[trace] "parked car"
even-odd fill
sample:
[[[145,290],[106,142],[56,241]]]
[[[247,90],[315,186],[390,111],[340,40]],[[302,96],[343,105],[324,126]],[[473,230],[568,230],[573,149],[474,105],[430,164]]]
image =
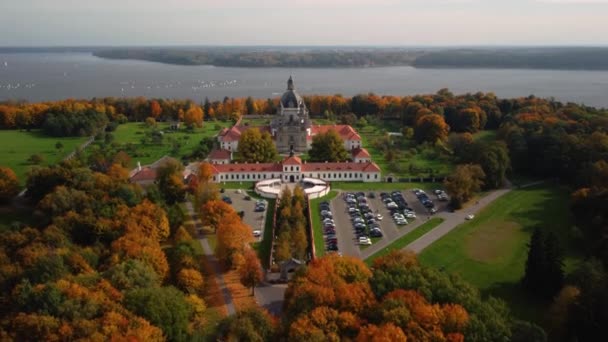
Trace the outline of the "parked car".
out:
[[[228,204],[232,204],[232,202],[231,198],[227,196],[223,196],[222,198],[222,202],[223,201]]]
[[[465,218],[466,220],[470,220],[474,219],[475,215],[471,214],[467,215]]]
[[[253,232],[253,236],[256,237],[260,237],[261,235],[261,230],[254,230]]]
[[[360,237],[359,240],[359,244],[362,245],[371,245],[372,243],[370,238],[368,237]]]
[[[251,196],[248,195],[244,197],[244,200],[250,201],[251,200]]]

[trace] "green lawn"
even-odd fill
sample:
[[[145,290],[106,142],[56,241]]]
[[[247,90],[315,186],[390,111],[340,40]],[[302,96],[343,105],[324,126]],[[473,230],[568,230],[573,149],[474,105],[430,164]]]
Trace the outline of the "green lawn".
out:
[[[435,217],[421,225],[409,233],[392,242],[390,245],[367,258],[365,261],[370,266],[376,258],[383,256],[395,250],[400,250],[402,249],[412,242],[416,240],[443,222],[445,220],[442,218]]]
[[[169,123],[158,123],[158,128],[164,132],[162,144],[154,144],[150,143],[142,144],[141,140],[146,132],[152,130],[143,123],[133,122],[120,125],[112,134],[114,135],[114,142],[121,144],[135,144],[136,155],[132,156],[132,166],[136,165],[138,160],[143,165],[149,164],[157,160],[165,155],[169,155],[178,159],[182,156],[190,154],[203,138],[216,136],[222,128],[232,126],[231,122],[214,121],[204,122],[202,128],[196,128],[191,131],[184,128],[177,131],[169,130]],[[181,144],[181,147],[176,155],[173,151],[171,140],[175,140]]]
[[[24,185],[26,180],[25,175],[32,165],[26,161],[32,154],[38,154],[42,156],[44,160],[40,165],[49,165],[57,163],[83,143],[89,138],[87,137],[68,137],[62,138],[52,137],[45,135],[39,130],[33,130],[29,132],[16,130],[2,130],[0,133],[0,154],[1,158],[0,165],[9,167],[14,170],[18,177],[21,184]],[[54,145],[58,142],[62,142],[63,146],[62,150],[57,150]]]
[[[362,191],[369,192],[380,191],[403,190],[412,189],[417,188],[427,190],[431,190],[439,188],[442,188],[442,184],[438,183],[398,183],[376,182],[371,182],[367,183],[361,182],[330,182],[332,189],[337,189],[351,191]]]
[[[384,152],[375,144],[379,141],[383,139],[387,132],[400,132],[401,123],[385,121],[375,124],[370,124],[364,127],[357,128],[362,140],[363,146],[370,152],[373,161],[377,163],[382,170],[383,175],[393,174],[398,177],[404,178],[409,177],[426,177],[431,174],[440,176],[449,174],[453,167],[450,156],[443,152],[438,148],[427,146],[419,146],[413,140],[396,136],[392,138],[393,146],[392,144],[391,149],[395,154],[393,161],[387,160]]]
[[[322,257],[325,253],[325,244],[322,223],[319,208],[320,203],[324,201],[330,201],[337,196],[338,192],[332,189],[326,196],[319,198],[311,200],[310,203],[311,216],[313,233],[316,257]]]
[[[527,256],[527,244],[534,227],[540,227],[548,231],[553,231],[559,236],[566,251],[566,270],[570,270],[580,258],[568,236],[572,221],[568,204],[568,192],[554,184],[546,184],[528,188],[514,190],[500,198],[482,211],[471,221],[462,224],[447,235],[423,251],[420,255],[421,263],[456,273],[479,288],[485,294],[503,298],[509,303],[514,313],[523,319],[538,320],[544,309],[544,304],[536,303],[525,295],[519,286],[519,282],[524,272],[524,266]]]

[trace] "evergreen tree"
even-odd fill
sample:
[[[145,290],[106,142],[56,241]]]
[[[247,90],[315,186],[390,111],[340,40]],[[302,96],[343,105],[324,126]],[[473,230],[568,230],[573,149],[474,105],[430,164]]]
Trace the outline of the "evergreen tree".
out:
[[[203,108],[205,117],[206,116],[209,116],[209,113],[211,108],[211,104],[208,98],[209,97],[205,97]]]
[[[558,292],[562,287],[564,281],[563,260],[563,254],[557,236],[552,232],[550,232],[545,240],[545,264],[544,270],[545,274],[543,278],[545,282],[544,286],[544,293],[551,298],[558,293]]]
[[[522,286],[532,293],[539,294],[542,290],[545,261],[544,249],[545,250],[543,233],[540,228],[536,228],[531,237],[530,243],[528,245],[529,249],[526,263],[524,276],[522,280]]]

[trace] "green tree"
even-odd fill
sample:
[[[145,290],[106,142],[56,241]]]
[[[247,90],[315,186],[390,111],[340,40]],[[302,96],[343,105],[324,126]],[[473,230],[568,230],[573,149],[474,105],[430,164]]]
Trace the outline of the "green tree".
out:
[[[62,142],[58,141],[57,143],[56,141],[55,147],[60,153],[63,150],[64,146]]]
[[[309,154],[311,161],[320,162],[342,162],[347,160],[350,156],[344,147],[344,142],[340,136],[335,130],[331,129],[325,133],[321,133],[313,136],[312,146]]]
[[[239,140],[238,149],[241,161],[251,163],[259,162],[261,163],[272,162],[276,160],[278,155],[275,144],[272,140],[272,138],[268,132],[261,133],[258,128],[251,128],[243,132]]]
[[[161,328],[168,339],[174,341],[184,341],[188,340],[188,325],[189,319],[192,309],[186,300],[184,294],[174,287],[152,287],[132,290],[126,293],[124,301],[125,307],[149,321],[153,324]]]
[[[271,341],[275,340],[276,328],[274,321],[268,313],[262,309],[257,307],[253,307],[237,312],[236,315],[229,316],[220,322],[217,331],[218,335],[215,340],[230,341],[247,341],[258,342]]]
[[[471,144],[466,147],[462,157],[465,162],[479,164],[483,169],[486,176],[484,184],[486,188],[498,188],[502,186],[506,179],[506,172],[511,168],[509,153],[506,144],[502,142],[484,143],[479,142]]]
[[[564,267],[563,258],[563,252],[561,248],[559,240],[554,232],[550,232],[545,239],[545,260],[546,264],[544,268],[544,293],[547,298],[552,298],[559,292],[563,285],[565,276],[563,268]]]
[[[104,275],[112,284],[112,285],[121,290],[130,290],[138,288],[147,288],[160,285],[160,280],[152,267],[143,261],[135,259],[130,259],[119,264],[113,266],[106,271]]]
[[[38,154],[34,154],[30,156],[27,161],[31,164],[34,165],[39,165],[44,161],[44,157],[42,155]]]
[[[167,204],[171,205],[177,202],[183,201],[185,194],[185,187],[182,178],[183,167],[177,160],[170,160],[158,168],[156,179],[159,188]]]
[[[544,268],[546,264],[545,255],[545,246],[544,235],[541,229],[536,228],[533,233],[530,239],[530,243],[528,245],[528,255],[525,267],[525,272],[522,281],[523,287],[532,293],[539,295],[542,295],[544,280],[544,274],[545,276]]]

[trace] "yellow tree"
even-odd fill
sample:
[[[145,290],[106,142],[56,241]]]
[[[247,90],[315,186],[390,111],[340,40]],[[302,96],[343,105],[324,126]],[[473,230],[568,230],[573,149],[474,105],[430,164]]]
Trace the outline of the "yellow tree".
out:
[[[0,167],[0,202],[5,202],[13,198],[18,193],[19,189],[19,185],[16,174],[13,171],[13,170],[7,167]]]
[[[248,244],[253,242],[252,229],[248,225],[244,224],[234,210],[221,217],[219,222],[217,232],[217,236],[216,257],[228,265],[232,266],[236,255],[242,255],[246,248],[249,248]]]
[[[193,105],[195,106],[192,106],[185,112],[184,117],[184,123],[190,127],[202,127],[203,119],[203,111],[201,107],[199,106]]]

